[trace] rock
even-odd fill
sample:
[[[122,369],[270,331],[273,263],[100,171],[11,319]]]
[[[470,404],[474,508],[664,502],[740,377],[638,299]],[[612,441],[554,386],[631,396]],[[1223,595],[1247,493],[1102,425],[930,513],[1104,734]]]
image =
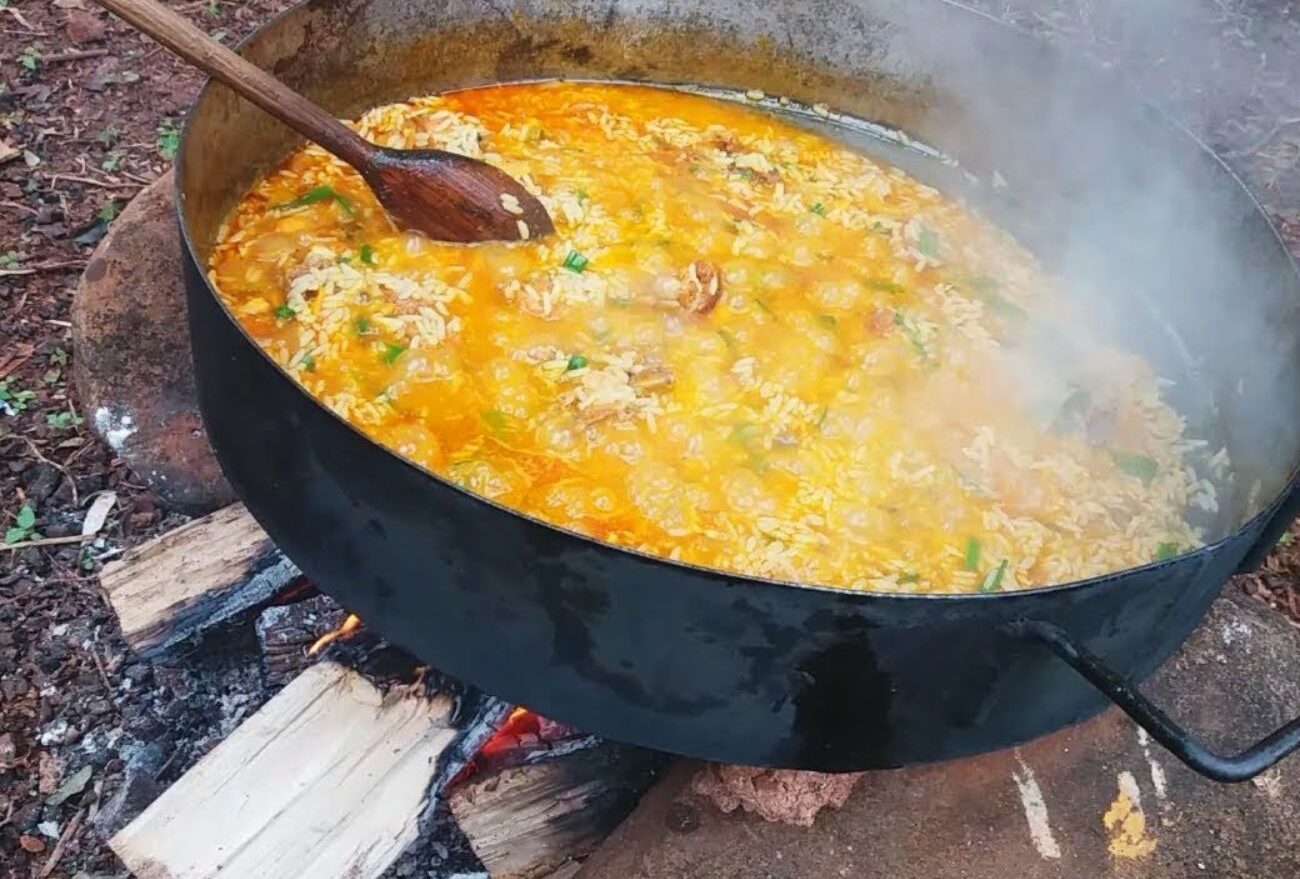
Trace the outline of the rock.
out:
[[[4,766],[12,761],[17,752],[12,733],[6,732],[0,735],[0,766]]]
[[[101,807],[94,819],[94,826],[104,838],[108,838],[124,827],[160,795],[165,788],[153,779],[163,762],[163,750],[154,743],[134,750],[130,753],[120,785]]]
[[[122,212],[96,250],[79,284],[72,310],[75,381],[89,425],[166,505],[195,516],[234,502],[234,494],[221,473],[199,416],[187,328],[178,231],[176,227],[172,182],[168,174],[141,192]]]
[[[106,24],[103,17],[95,12],[79,10],[74,10],[66,15],[64,21],[64,30],[69,40],[76,44],[82,44],[101,41],[106,37]]]
[[[50,497],[57,487],[61,477],[60,471],[51,464],[41,462],[24,474],[24,481],[27,496],[34,505],[38,506]]]
[[[39,757],[38,768],[38,789],[39,793],[48,795],[54,792],[58,787],[64,771],[64,761],[48,752],[42,752]]]

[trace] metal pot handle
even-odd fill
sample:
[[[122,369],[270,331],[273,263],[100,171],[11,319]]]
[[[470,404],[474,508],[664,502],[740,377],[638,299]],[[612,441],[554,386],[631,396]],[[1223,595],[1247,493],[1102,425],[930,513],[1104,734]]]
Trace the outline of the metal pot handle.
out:
[[[1223,757],[1207,749],[1145,697],[1131,684],[1059,627],[1042,621],[1021,621],[1011,626],[1015,633],[1046,646],[1117,705],[1140,727],[1193,770],[1213,780],[1225,782],[1238,782],[1251,779],[1300,747],[1300,718],[1291,721],[1251,746],[1231,757]]]

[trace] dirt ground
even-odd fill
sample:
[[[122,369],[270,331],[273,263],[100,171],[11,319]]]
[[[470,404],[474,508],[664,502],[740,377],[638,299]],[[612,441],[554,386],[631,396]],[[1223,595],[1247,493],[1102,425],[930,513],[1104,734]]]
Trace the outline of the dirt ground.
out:
[[[125,734],[164,736],[139,725],[161,705],[164,727],[183,715],[183,682],[163,680],[127,652],[99,590],[96,571],[125,548],[184,519],[163,507],[87,428],[70,379],[69,308],[79,273],[108,225],[138,190],[168,169],[184,114],[201,78],[86,0],[0,0],[0,534],[0,877],[121,876],[124,871],[103,843],[96,817],[121,784],[124,763],[112,744]],[[1290,3],[1199,0],[1179,5],[1172,26],[1137,28],[1087,0],[983,4],[989,11],[1050,36],[1077,43],[1104,63],[1126,63],[1136,83],[1185,118],[1247,178],[1282,228],[1294,252],[1300,254],[1300,19]],[[198,0],[169,4],[230,44],[288,3],[279,0]],[[1300,543],[1287,537],[1263,569],[1237,584],[1300,621]],[[156,777],[198,755],[162,751]],[[83,522],[92,510],[108,512],[101,527],[82,540]],[[1196,34],[1198,51],[1187,54],[1168,41]],[[229,718],[208,718],[214,744]]]

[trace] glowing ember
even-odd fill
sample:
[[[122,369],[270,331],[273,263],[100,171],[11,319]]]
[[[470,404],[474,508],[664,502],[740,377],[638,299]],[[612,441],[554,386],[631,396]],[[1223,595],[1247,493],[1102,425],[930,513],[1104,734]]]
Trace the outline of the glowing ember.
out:
[[[349,637],[365,626],[359,616],[350,613],[336,629],[323,635],[314,642],[308,650],[308,655],[315,656],[328,645],[336,640]]]
[[[523,707],[516,707],[508,717],[504,723],[479,751],[478,757],[487,758],[514,749],[525,743],[535,743],[540,740],[540,725],[542,717]]]

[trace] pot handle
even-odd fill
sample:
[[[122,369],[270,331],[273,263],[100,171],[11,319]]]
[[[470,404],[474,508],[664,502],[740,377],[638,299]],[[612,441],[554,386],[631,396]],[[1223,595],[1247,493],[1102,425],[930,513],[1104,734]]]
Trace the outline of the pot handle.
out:
[[[1234,756],[1224,757],[1207,749],[1145,697],[1137,689],[1059,627],[1042,621],[1021,621],[1012,625],[1012,631],[1025,638],[1043,644],[1117,705],[1140,727],[1193,770],[1213,780],[1224,782],[1239,782],[1251,779],[1300,747],[1300,717],[1293,720]]]

